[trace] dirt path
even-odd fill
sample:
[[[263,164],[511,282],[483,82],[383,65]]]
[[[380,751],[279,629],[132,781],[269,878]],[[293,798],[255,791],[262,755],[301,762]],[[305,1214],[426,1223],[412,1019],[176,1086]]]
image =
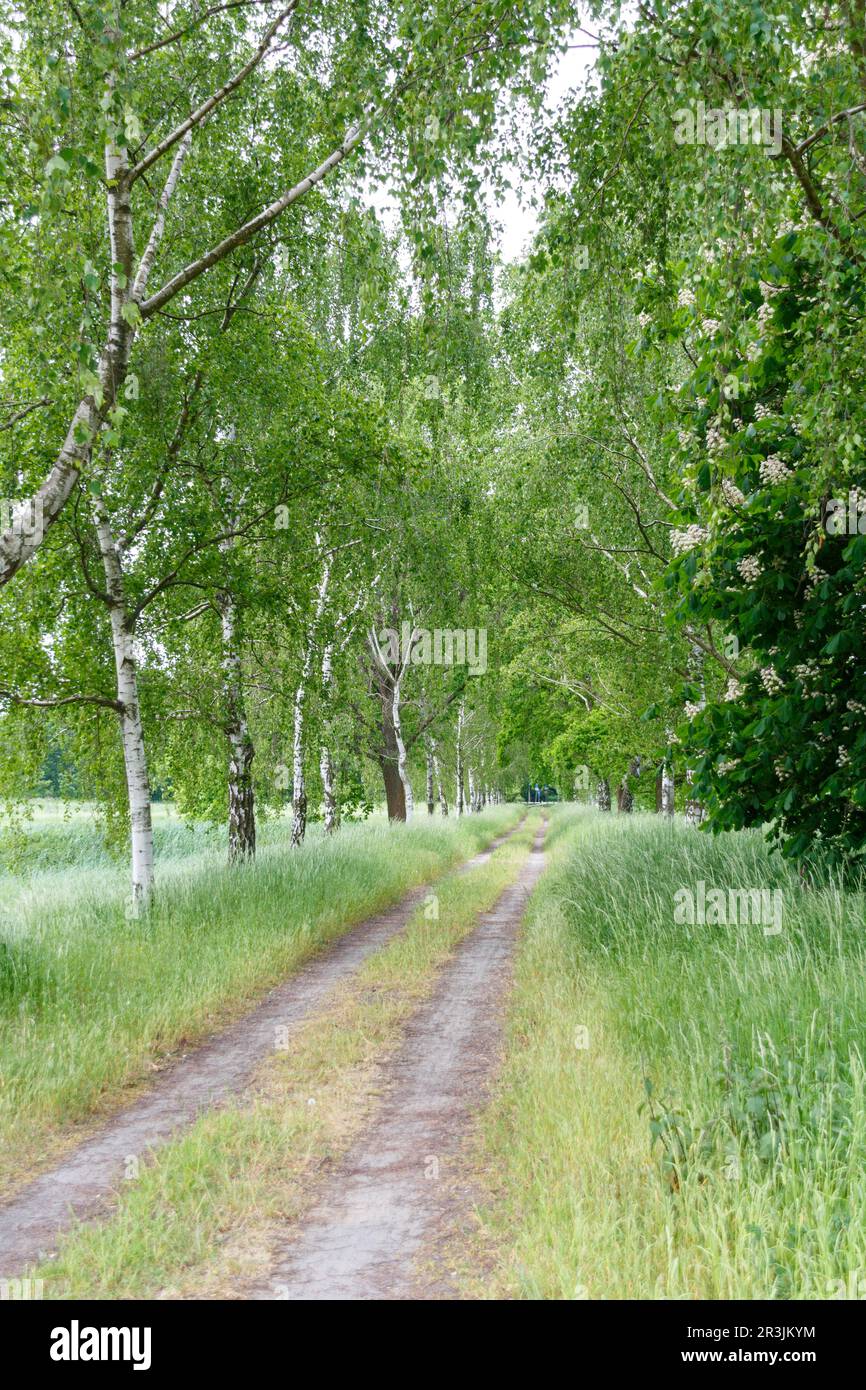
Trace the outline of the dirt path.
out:
[[[113,1191],[123,1178],[128,1158],[145,1159],[148,1153],[188,1126],[204,1111],[243,1090],[256,1066],[304,1022],[338,984],[405,927],[431,887],[428,883],[413,890],[390,909],[357,925],[270,993],[252,1011],[171,1065],[146,1095],[113,1118],[66,1159],[27,1185],[0,1209],[0,1278],[13,1278],[54,1250],[58,1236],[77,1220],[91,1219],[109,1210]],[[517,832],[523,821],[459,868],[465,873],[488,861],[494,850]]]
[[[438,1296],[440,1283],[425,1285],[417,1263],[457,1217],[444,1170],[458,1150],[473,1115],[483,1103],[497,1060],[501,1040],[503,997],[507,988],[515,943],[529,893],[543,868],[543,826],[517,882],[504,892],[494,908],[484,915],[443,973],[432,996],[410,1023],[404,1043],[389,1068],[390,1091],[370,1130],[339,1167],[295,1239],[286,1244],[267,1282],[249,1291],[250,1299],[328,1300],[396,1299]]]

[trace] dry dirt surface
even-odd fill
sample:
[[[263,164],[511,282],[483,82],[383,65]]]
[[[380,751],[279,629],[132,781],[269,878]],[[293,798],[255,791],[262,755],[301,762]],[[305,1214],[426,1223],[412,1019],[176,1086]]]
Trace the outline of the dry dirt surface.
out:
[[[380,1300],[437,1298],[449,1295],[438,1273],[425,1273],[423,1262],[461,1215],[447,1174],[476,1113],[483,1106],[500,1057],[504,1009],[516,941],[529,893],[543,870],[543,826],[519,877],[459,947],[432,994],[410,1023],[404,1042],[387,1069],[387,1095],[370,1128],[331,1177],[321,1199],[280,1253],[267,1281],[249,1290],[247,1297],[260,1300]]]
[[[13,1278],[55,1250],[58,1236],[76,1222],[108,1214],[115,1189],[123,1181],[130,1157],[144,1162],[150,1152],[193,1123],[203,1111],[243,1091],[256,1067],[321,1005],[333,989],[405,927],[429,890],[428,884],[411,891],[394,907],[357,925],[267,995],[260,1004],[236,1022],[170,1065],[144,1096],[119,1113],[57,1165],[28,1184],[0,1208],[0,1278]],[[464,873],[486,862],[496,848],[516,832],[517,826],[460,867]]]

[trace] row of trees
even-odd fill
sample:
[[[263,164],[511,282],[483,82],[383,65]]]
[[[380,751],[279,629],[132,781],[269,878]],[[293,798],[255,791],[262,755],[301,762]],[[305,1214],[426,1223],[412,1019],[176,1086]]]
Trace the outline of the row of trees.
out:
[[[861,851],[866,803],[863,577],[862,274],[866,164],[862,0],[825,5],[643,4],[633,28],[602,2],[587,34],[567,3],[336,7],[329,4],[58,4],[1,24],[0,112],[10,152],[0,193],[3,268],[0,568],[0,720],[5,795],[26,794],[48,750],[59,750],[133,847],[133,898],[146,903],[154,883],[150,799],[155,778],[191,817],[229,817],[229,855],[243,861],[255,850],[255,814],[291,800],[295,843],[319,806],[327,828],[384,793],[391,818],[410,817],[417,799],[456,810],[539,778],[629,810],[634,800],[720,827],[770,822],[788,853]],[[538,236],[522,265],[499,268],[483,198],[504,179],[504,149],[543,195]],[[594,81],[552,111],[544,109],[544,76],[559,51],[588,43],[598,50]],[[396,198],[397,223],[369,211],[366,183],[381,177]]]

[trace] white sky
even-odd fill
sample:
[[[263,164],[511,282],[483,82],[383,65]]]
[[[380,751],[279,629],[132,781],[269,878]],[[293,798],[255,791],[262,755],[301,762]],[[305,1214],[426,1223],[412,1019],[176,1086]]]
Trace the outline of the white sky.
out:
[[[487,192],[488,205],[497,222],[502,225],[501,249],[504,260],[518,260],[526,251],[538,226],[537,210],[531,205],[531,189],[521,189],[522,176],[510,165],[505,171],[513,187],[503,199],[496,198],[488,185]],[[571,93],[583,87],[587,75],[594,63],[596,50],[594,46],[582,47],[589,42],[585,35],[576,32],[570,41],[574,46],[560,56],[546,88],[546,98],[549,108],[556,110],[567,102]],[[387,226],[396,230],[398,223],[395,199],[387,186],[368,185],[365,191],[367,201],[382,218]]]
[[[490,203],[496,217],[503,225],[501,248],[504,259],[508,261],[519,259],[527,250],[538,224],[537,212],[525,199],[522,203],[517,191],[511,191],[503,200],[497,201],[490,195]],[[547,104],[553,109],[561,109],[575,90],[583,87],[587,74],[594,64],[596,50],[592,48],[574,48],[562,54],[547,86]],[[520,180],[516,172],[510,180],[519,188]],[[586,42],[581,36],[575,35],[572,43]]]

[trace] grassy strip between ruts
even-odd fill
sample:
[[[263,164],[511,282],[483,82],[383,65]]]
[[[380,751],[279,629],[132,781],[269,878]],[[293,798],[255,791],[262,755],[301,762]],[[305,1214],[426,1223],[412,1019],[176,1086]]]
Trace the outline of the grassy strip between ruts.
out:
[[[866,952],[863,895],[828,881],[805,889],[754,832],[712,837],[651,817],[601,818],[587,812],[582,825],[558,818],[549,836],[551,866],[532,898],[516,967],[506,1060],[492,1104],[480,1123],[472,1166],[483,1191],[476,1229],[453,1255],[463,1268],[465,1297],[654,1299],[857,1298],[866,1290],[866,1122],[862,1061],[866,1045]],[[781,893],[781,930],[774,921],[677,922],[674,894],[700,883],[728,891],[757,887]]]
[[[37,1271],[48,1298],[240,1297],[247,1282],[267,1278],[274,1238],[286,1238],[286,1224],[298,1219],[316,1197],[317,1183],[349,1146],[375,1107],[383,1066],[401,1040],[405,1024],[430,991],[452,950],[516,878],[541,818],[531,812],[526,825],[484,865],[467,874],[450,874],[435,886],[435,912],[430,894],[403,933],[373,956],[335,996],[331,1006],[302,1027],[285,1052],[276,1052],[261,1069],[246,1104],[216,1110],[201,1118],[185,1136],[166,1145],[121,1191],[117,1212],[103,1224],[81,1226],[64,1240],[58,1258]]]
[[[131,1099],[132,1088],[149,1082],[171,1054],[243,1013],[259,996],[353,924],[399,900],[405,892],[466,859],[517,822],[524,809],[516,804],[457,819],[419,817],[409,826],[345,826],[334,839],[318,838],[294,852],[284,845],[265,848],[254,864],[231,869],[211,855],[169,866],[152,914],[143,923],[125,920],[124,887],[118,873],[55,876],[3,886],[4,916],[0,916],[0,1188],[22,1182],[85,1133],[88,1125]]]

